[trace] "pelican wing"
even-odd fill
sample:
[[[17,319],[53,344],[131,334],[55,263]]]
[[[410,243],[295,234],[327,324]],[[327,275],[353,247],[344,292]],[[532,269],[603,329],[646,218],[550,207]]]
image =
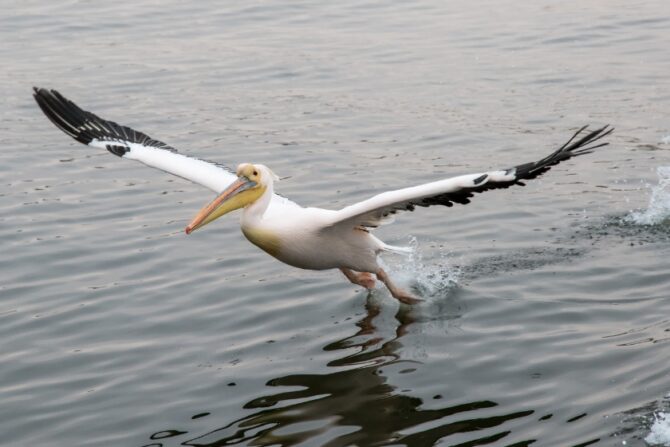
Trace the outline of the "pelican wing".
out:
[[[561,147],[546,157],[536,162],[525,163],[508,169],[460,176],[416,186],[382,193],[371,198],[344,208],[334,213],[332,218],[324,225],[323,230],[344,226],[356,228],[373,228],[392,220],[392,215],[400,211],[413,211],[417,206],[424,207],[439,205],[450,207],[454,204],[468,204],[474,194],[495,189],[501,189],[516,185],[524,186],[523,181],[533,179],[549,170],[552,166],[576,156],[587,154],[609,143],[595,143],[612,132],[613,128],[606,126],[597,130],[585,132],[587,125],[580,129]]]
[[[107,150],[113,154],[125,159],[136,160],[148,166],[156,168],[202,185],[218,193],[222,191],[237,178],[229,168],[219,164],[183,155],[177,152],[174,148],[143,133],[117,123],[103,119],[92,113],[82,109],[55,90],[49,90],[35,87],[33,96],[44,113],[59,129],[76,140],[86,145]]]

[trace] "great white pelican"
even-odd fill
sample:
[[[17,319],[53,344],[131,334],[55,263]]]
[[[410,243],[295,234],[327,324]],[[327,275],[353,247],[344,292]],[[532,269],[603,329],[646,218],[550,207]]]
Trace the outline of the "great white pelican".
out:
[[[369,289],[375,287],[375,277],[384,283],[393,297],[408,305],[420,301],[406,291],[396,286],[378,262],[378,255],[383,252],[403,250],[386,244],[371,233],[373,229],[392,220],[393,214],[434,205],[468,204],[475,193],[518,185],[524,186],[523,181],[533,179],[549,170],[552,166],[576,156],[587,154],[609,143],[597,142],[614,130],[608,126],[589,132],[583,126],[562,146],[540,160],[505,169],[459,176],[386,192],[338,210],[302,206],[273,192],[276,175],[265,165],[254,163],[241,163],[234,172],[221,165],[180,154],[174,148],[143,133],[101,118],[80,108],[55,90],[34,88],[34,97],[44,114],[62,131],[83,144],[104,149],[124,159],[135,160],[207,187],[219,195],[198,213],[185,230],[188,234],[237,209],[242,209],[240,223],[242,232],[249,241],[278,260],[295,267],[314,270],[339,269],[350,282]]]

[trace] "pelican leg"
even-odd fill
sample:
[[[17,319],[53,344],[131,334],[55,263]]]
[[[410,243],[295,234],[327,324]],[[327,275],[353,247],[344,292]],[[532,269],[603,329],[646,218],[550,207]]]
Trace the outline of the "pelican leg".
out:
[[[347,278],[350,282],[354,284],[359,285],[367,289],[372,289],[375,285],[375,280],[372,274],[364,272],[362,273],[357,273],[350,269],[344,268],[340,268],[340,270]]]
[[[389,277],[385,271],[380,268],[376,274],[377,278],[384,283],[389,290],[392,296],[397,299],[401,302],[405,304],[416,304],[421,302],[422,300],[418,299],[413,296],[408,292],[395,286],[391,281]]]

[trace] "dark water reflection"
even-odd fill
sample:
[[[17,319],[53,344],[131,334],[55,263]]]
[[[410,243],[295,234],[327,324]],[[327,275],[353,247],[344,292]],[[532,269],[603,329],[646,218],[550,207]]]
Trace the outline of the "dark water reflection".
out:
[[[477,417],[475,411],[498,407],[496,402],[488,400],[446,405],[437,409],[425,409],[423,399],[410,395],[410,390],[400,390],[389,381],[383,370],[390,365],[407,365],[401,372],[411,372],[422,367],[420,362],[402,359],[402,339],[417,320],[411,311],[401,308],[395,316],[397,323],[393,336],[387,339],[381,336],[375,322],[382,309],[371,298],[365,305],[366,314],[355,325],[360,329],[353,335],[324,346],[323,351],[348,351],[358,347],[358,352],[330,361],[327,366],[339,369],[331,374],[294,374],[273,379],[266,384],[270,387],[289,387],[293,390],[268,394],[252,399],[244,405],[245,409],[259,411],[204,434],[180,442],[182,446],[207,447],[242,444],[249,445],[295,445],[310,441],[317,445],[337,446],[356,445],[382,445],[397,444],[411,446],[433,445],[439,440],[449,436],[494,428],[494,433],[479,437],[475,434],[470,436],[471,440],[460,445],[483,445],[505,438],[511,431],[503,426],[508,421],[533,415],[533,410],[487,413],[487,417]],[[187,435],[183,430],[164,430],[150,436],[152,440]],[[535,440],[528,440],[514,445],[530,445]],[[150,446],[163,446],[162,442],[153,442]],[[441,395],[434,395],[433,400],[443,399]],[[425,424],[429,428],[412,430]],[[322,443],[316,441],[327,433]],[[436,422],[448,418],[442,423]]]

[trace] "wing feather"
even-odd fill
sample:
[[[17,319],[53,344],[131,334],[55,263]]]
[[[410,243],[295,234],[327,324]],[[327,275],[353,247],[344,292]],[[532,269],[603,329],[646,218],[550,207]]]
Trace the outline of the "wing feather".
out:
[[[417,207],[424,207],[439,205],[450,207],[455,204],[468,204],[475,194],[490,190],[508,188],[514,185],[525,186],[524,180],[533,179],[548,171],[552,166],[576,156],[587,154],[600,147],[608,145],[608,143],[595,143],[612,132],[613,128],[607,125],[599,129],[589,132],[585,126],[578,130],[563,146],[539,161],[522,164],[508,169],[460,176],[416,186],[382,193],[366,200],[344,208],[334,213],[332,218],[324,225],[323,230],[343,226],[363,228],[373,228],[385,223],[390,216],[401,211],[412,211]]]
[[[49,120],[66,134],[78,141],[89,146],[104,149],[122,158],[138,161],[148,166],[156,168],[204,186],[216,192],[222,192],[236,177],[232,170],[220,164],[180,154],[172,147],[163,142],[152,138],[146,134],[108,120],[103,119],[92,113],[84,110],[55,90],[49,90],[35,87],[33,95],[37,103]]]

